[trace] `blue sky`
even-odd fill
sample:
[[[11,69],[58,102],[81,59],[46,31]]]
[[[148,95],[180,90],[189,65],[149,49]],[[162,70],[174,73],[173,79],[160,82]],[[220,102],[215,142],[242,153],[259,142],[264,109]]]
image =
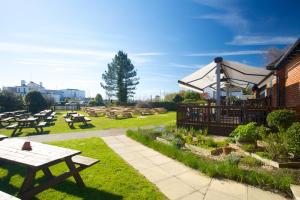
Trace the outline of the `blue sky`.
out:
[[[0,86],[18,85],[21,80],[43,82],[45,87],[51,89],[74,88],[86,90],[87,96],[93,96],[97,93],[105,94],[100,85],[101,75],[117,51],[122,50],[128,54],[137,69],[140,80],[137,91],[136,98],[141,99],[147,98],[151,95],[161,94],[179,90],[177,80],[187,75],[213,60],[214,56],[222,56],[228,60],[235,60],[251,65],[261,67],[265,64],[263,53],[270,47],[277,47],[282,48],[296,40],[300,33],[300,14],[298,10],[300,2],[296,0],[277,1],[267,0],[175,0],[127,0],[88,0],[28,0],[24,1],[8,0],[0,0]]]

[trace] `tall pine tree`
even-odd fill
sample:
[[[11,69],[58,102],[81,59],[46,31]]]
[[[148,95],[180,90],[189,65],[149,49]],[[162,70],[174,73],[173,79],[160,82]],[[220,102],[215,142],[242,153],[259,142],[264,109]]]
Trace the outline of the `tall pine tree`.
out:
[[[108,64],[108,69],[102,74],[102,78],[105,82],[100,84],[106,91],[107,96],[110,98],[114,96],[117,97],[117,98],[120,103],[125,103],[129,101],[127,100],[135,94],[136,85],[139,84],[139,80],[137,77],[137,73],[134,66],[131,62],[126,53],[119,51],[115,56],[112,62]]]

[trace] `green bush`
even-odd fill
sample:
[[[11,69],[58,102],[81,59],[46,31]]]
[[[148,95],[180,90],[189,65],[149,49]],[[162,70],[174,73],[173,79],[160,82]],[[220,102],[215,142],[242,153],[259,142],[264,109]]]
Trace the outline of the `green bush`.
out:
[[[25,102],[28,107],[28,110],[33,113],[37,113],[43,110],[47,107],[47,103],[45,99],[40,92],[36,91],[32,91],[28,93],[27,93],[25,97]]]
[[[245,125],[239,125],[230,135],[230,136],[234,137],[235,141],[241,142],[245,142],[254,143],[257,141],[258,135],[257,131],[256,130],[256,123],[254,122],[252,122]]]
[[[300,122],[296,122],[292,124],[293,125],[289,127],[286,132],[287,136],[287,145],[289,152],[294,153],[292,154],[296,155],[294,156],[299,158],[300,156]]]
[[[153,108],[162,107],[168,110],[169,111],[177,111],[177,103],[173,102],[149,102],[149,105]]]
[[[286,130],[287,128],[293,124],[296,120],[296,113],[293,111],[287,109],[283,109],[281,110],[275,110],[268,114],[267,118],[267,122],[269,127],[276,128],[280,131]]]

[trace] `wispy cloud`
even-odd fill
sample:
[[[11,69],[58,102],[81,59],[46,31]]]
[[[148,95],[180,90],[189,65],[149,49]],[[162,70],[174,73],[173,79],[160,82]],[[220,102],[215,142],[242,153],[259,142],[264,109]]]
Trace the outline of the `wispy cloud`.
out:
[[[195,2],[205,6],[207,6],[216,10],[216,12],[211,13],[198,16],[194,18],[200,19],[204,19],[213,20],[217,22],[238,32],[247,32],[250,24],[249,20],[248,20],[243,16],[242,11],[242,10],[238,4],[238,2],[234,0],[230,1],[226,0],[195,0]]]
[[[297,37],[287,36],[288,37],[280,36],[271,37],[265,36],[249,36],[237,35],[239,36],[235,36],[233,40],[225,44],[234,45],[241,45],[239,46],[247,45],[285,45],[290,44],[296,41],[297,39]]]
[[[158,56],[167,55],[167,53],[161,52],[146,52],[142,53],[135,53],[131,55],[138,56]]]
[[[198,69],[204,66],[205,65],[191,64],[182,64],[174,63],[170,63],[169,65],[172,69],[172,67],[184,69]]]
[[[264,50],[245,50],[243,51],[229,51],[219,52],[199,53],[195,53],[187,54],[186,56],[202,57],[211,56],[232,56],[249,55],[254,55],[263,54],[267,52]]]
[[[38,54],[44,53],[45,54],[65,55],[76,56],[91,56],[97,58],[97,60],[103,60],[108,61],[112,59],[115,55],[117,53],[114,51],[102,51],[90,49],[70,48],[53,47],[47,46],[39,46],[27,44],[13,43],[8,43],[0,42],[0,51],[6,52],[25,53],[29,53],[27,52]],[[166,55],[166,53],[160,52],[142,52],[140,53],[129,53],[129,57],[132,58],[133,62],[137,63],[138,64],[149,62],[152,60],[149,57]],[[46,64],[44,61],[42,62]],[[56,65],[58,64],[57,62]]]

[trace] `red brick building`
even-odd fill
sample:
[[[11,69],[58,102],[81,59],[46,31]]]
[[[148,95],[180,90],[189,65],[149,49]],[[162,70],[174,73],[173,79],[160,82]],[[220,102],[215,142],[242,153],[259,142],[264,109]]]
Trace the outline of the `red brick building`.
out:
[[[295,108],[300,116],[300,37],[290,48],[277,59],[273,62],[268,65],[267,69],[271,70],[275,73],[269,77],[269,84],[267,80],[264,85],[260,83],[260,87],[266,88],[266,95],[271,96],[272,102],[272,106],[278,106],[282,107]]]

